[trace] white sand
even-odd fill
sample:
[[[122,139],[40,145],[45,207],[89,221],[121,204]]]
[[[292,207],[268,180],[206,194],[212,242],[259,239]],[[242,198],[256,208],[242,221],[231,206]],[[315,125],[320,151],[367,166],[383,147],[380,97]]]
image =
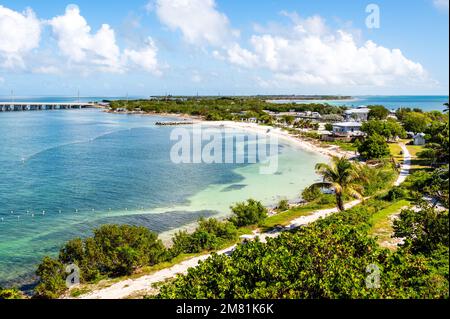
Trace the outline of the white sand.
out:
[[[278,138],[283,139],[291,143],[311,152],[316,152],[328,156],[335,156],[340,157],[344,156],[348,158],[355,156],[354,152],[343,151],[338,146],[322,147],[306,140],[300,137],[295,136],[279,128],[275,128],[270,126],[262,126],[254,123],[227,121],[202,121],[193,125],[208,127],[211,126],[223,127],[235,129],[246,130],[251,132],[268,136],[274,136]]]
[[[402,149],[404,160],[403,164],[401,168],[400,174],[397,180],[394,185],[398,186],[404,182],[409,174],[411,166],[411,155],[409,151],[406,146],[402,143],[399,144]]]

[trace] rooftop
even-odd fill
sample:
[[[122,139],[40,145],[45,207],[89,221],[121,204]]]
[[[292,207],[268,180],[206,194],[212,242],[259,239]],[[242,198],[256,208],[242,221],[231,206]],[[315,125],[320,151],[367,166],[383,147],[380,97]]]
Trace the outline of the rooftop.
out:
[[[340,122],[332,124],[333,126],[342,127],[360,127],[363,125],[359,122]]]
[[[346,110],[345,113],[348,114],[354,114],[369,113],[370,111],[370,109],[368,108],[356,108],[358,109],[354,109]]]

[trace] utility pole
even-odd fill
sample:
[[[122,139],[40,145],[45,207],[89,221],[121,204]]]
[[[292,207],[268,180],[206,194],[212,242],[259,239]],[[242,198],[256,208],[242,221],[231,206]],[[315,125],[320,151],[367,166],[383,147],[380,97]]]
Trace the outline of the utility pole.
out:
[[[11,90],[11,102],[14,103],[14,90]]]

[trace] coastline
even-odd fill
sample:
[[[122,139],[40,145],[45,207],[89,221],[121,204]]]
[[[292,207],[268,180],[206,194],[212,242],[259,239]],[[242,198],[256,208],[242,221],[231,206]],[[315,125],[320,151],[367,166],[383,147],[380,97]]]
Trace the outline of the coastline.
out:
[[[232,121],[207,121],[197,116],[193,116],[186,114],[162,113],[150,112],[152,113],[131,111],[125,112],[115,112],[107,110],[103,111],[112,114],[151,116],[170,117],[194,123],[190,125],[203,126],[208,126],[221,127],[233,129],[239,129],[258,134],[275,136],[307,151],[313,152],[330,157],[345,157],[350,158],[354,156],[354,153],[342,150],[337,146],[324,147],[316,144],[306,139],[299,136],[295,136],[288,132],[281,130],[283,129],[270,126],[263,126],[256,123],[252,123]]]
[[[213,126],[245,130],[253,133],[277,137],[286,141],[307,151],[313,152],[330,157],[336,156],[341,157],[343,156],[349,158],[354,156],[353,152],[343,151],[338,147],[329,146],[331,147],[324,147],[313,143],[301,137],[292,135],[291,133],[281,130],[283,129],[270,126],[262,126],[255,123],[250,123],[230,121],[200,121],[194,125]]]

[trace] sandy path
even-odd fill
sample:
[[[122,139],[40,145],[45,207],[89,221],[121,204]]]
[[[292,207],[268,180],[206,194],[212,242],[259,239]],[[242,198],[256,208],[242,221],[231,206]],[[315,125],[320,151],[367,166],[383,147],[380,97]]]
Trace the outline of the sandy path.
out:
[[[410,172],[411,166],[411,155],[409,151],[406,146],[402,143],[399,144],[402,149],[404,160],[403,164],[401,168],[400,174],[397,180],[394,185],[398,186],[404,182],[408,176]]]

